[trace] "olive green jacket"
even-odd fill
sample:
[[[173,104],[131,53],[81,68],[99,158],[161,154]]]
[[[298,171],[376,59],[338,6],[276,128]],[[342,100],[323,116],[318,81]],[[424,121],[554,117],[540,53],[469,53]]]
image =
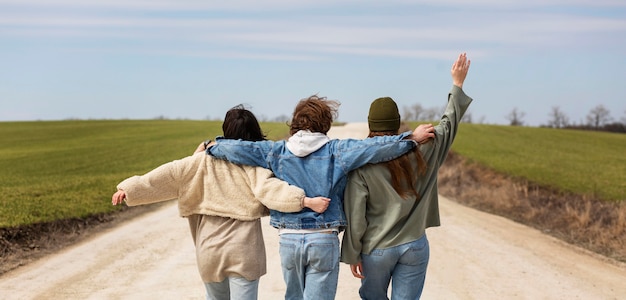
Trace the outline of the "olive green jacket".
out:
[[[430,141],[420,145],[419,149],[427,163],[426,175],[418,178],[416,189],[420,197],[401,198],[392,187],[390,174],[384,163],[367,165],[352,172],[349,177],[348,184],[345,191],[344,208],[348,223],[343,239],[341,251],[341,261],[350,264],[357,264],[360,260],[360,254],[370,254],[373,249],[382,249],[396,246],[416,240],[423,236],[426,228],[440,225],[438,198],[437,177],[439,168],[443,163],[458,131],[458,126],[472,99],[465,94],[461,88],[453,86],[448,96],[448,103],[440,122],[435,127],[435,138]],[[413,169],[417,172],[417,161],[411,153]]]

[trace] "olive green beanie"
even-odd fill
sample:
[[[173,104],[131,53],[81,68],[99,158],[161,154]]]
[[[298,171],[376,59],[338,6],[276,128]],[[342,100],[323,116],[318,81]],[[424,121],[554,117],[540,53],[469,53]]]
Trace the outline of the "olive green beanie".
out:
[[[368,124],[371,132],[390,131],[398,131],[400,126],[400,117],[397,105],[393,99],[389,97],[382,97],[373,101],[370,107],[368,118]]]

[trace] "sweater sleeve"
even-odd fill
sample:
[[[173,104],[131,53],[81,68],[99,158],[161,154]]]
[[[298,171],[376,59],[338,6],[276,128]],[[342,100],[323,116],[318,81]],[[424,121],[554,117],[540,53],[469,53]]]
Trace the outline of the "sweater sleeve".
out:
[[[462,89],[454,85],[448,95],[448,102],[439,124],[435,128],[435,143],[437,143],[437,156],[438,166],[441,166],[445,160],[458,131],[458,126],[466,111],[473,99],[466,95]]]
[[[175,199],[178,197],[179,193],[181,178],[180,162],[192,159],[192,156],[181,160],[173,161],[162,165],[143,175],[132,176],[126,179],[117,185],[117,189],[125,191],[126,195],[126,203],[130,206],[134,206],[155,203]]]
[[[284,212],[297,212],[302,210],[302,202],[305,195],[304,189],[291,185],[286,182],[275,177],[272,172],[267,169],[259,167],[244,166],[249,178],[251,187],[256,199],[269,209]]]
[[[366,212],[368,193],[367,185],[360,175],[358,170],[350,173],[345,191],[344,208],[348,224],[344,234],[341,246],[341,261],[348,264],[357,264],[360,260],[360,256],[362,249],[362,239],[367,228]]]

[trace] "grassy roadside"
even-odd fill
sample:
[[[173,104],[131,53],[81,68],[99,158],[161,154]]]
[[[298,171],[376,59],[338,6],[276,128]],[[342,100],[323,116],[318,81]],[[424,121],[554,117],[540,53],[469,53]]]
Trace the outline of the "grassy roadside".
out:
[[[451,150],[469,160],[514,178],[526,180],[543,187],[604,200],[615,201],[626,201],[626,135],[622,134],[576,130],[472,124],[460,124],[459,133]]]

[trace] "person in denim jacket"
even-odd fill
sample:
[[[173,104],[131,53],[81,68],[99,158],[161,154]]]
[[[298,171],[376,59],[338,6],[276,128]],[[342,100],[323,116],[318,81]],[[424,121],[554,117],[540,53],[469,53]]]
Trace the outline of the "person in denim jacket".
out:
[[[335,299],[339,269],[339,241],[337,235],[347,224],[343,208],[343,196],[349,172],[369,163],[377,163],[391,160],[411,150],[419,143],[433,137],[433,124],[422,124],[412,132],[408,131],[398,135],[372,138],[364,140],[348,139],[341,140],[328,138],[327,133],[337,115],[338,102],[314,95],[300,101],[295,108],[290,125],[290,136],[288,140],[255,142],[218,138],[207,151],[210,155],[239,164],[259,166],[272,170],[276,177],[304,189],[307,195],[331,198],[330,204],[324,213],[318,213],[308,209],[295,213],[287,213],[270,210],[270,224],[279,230],[279,249],[283,275],[286,285],[285,299]]]

